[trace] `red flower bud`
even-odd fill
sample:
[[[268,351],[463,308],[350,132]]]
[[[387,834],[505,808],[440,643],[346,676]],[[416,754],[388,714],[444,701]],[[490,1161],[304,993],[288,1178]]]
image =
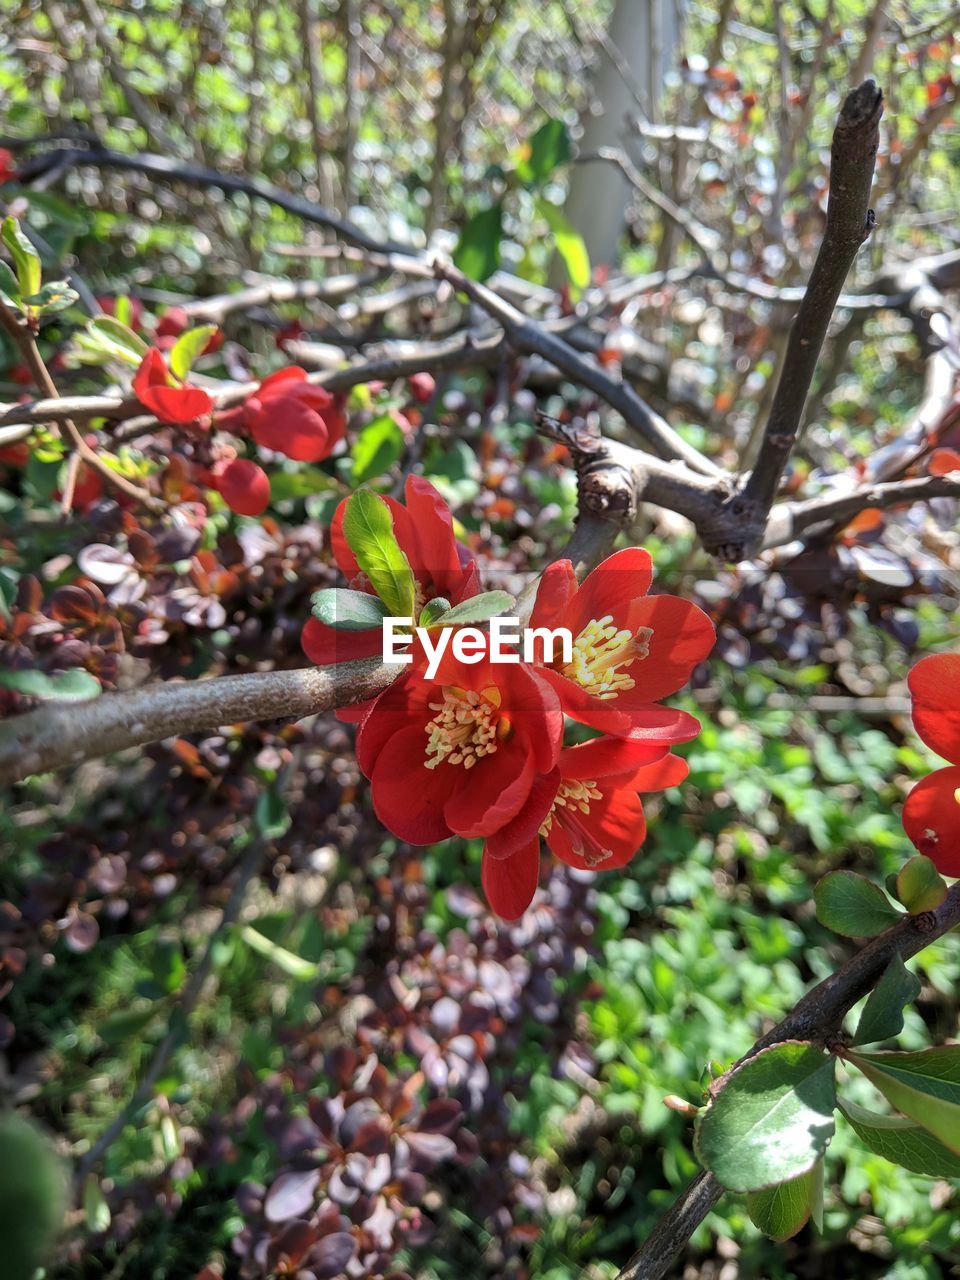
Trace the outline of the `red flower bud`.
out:
[[[259,465],[247,459],[234,459],[224,465],[220,464],[214,469],[213,478],[216,488],[232,511],[240,515],[255,516],[261,514],[269,504],[270,484],[267,475]]]
[[[410,391],[413,398],[420,403],[427,403],[435,393],[436,382],[433,376],[427,372],[420,372],[412,375],[409,380]]]
[[[346,422],[340,403],[324,388],[310,383],[304,370],[294,365],[269,375],[261,384],[256,394],[247,401],[245,416],[246,425],[256,443],[298,461],[317,462],[328,457],[345,432]]]

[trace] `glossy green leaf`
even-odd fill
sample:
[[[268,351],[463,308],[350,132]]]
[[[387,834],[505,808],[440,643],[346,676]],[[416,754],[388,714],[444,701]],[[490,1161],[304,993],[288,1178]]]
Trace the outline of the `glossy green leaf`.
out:
[[[934,1135],[953,1152],[960,1154],[960,1045],[934,1048],[911,1053],[892,1052],[865,1054],[849,1053],[848,1058],[876,1087],[896,1109]]]
[[[13,260],[20,293],[23,297],[38,294],[42,283],[42,270],[40,257],[30,241],[22,231],[16,217],[6,217],[0,226],[0,238],[10,253]]]
[[[751,1193],[747,1196],[747,1210],[753,1222],[766,1235],[777,1242],[782,1242],[797,1234],[811,1217],[818,1188],[822,1186],[822,1161],[818,1161],[814,1167],[795,1178],[772,1187]]]
[[[464,227],[453,255],[454,264],[467,276],[481,282],[489,278],[500,266],[500,245],[502,237],[502,203],[497,204],[473,216]]]
[[[187,330],[177,339],[169,354],[169,367],[174,376],[182,380],[186,378],[196,360],[202,353],[219,327],[210,323]]]
[[[402,456],[405,446],[405,439],[402,429],[390,415],[385,414],[376,418],[360,431],[351,450],[352,466],[352,481],[354,485],[360,485],[383,474]]]
[[[452,606],[448,600],[442,597],[436,597],[432,601],[428,601],[421,612],[418,625],[426,627],[438,624],[439,619],[449,612]]]
[[[279,839],[291,826],[291,817],[285,800],[274,788],[268,788],[259,795],[254,812],[254,823],[261,836],[268,840]]]
[[[565,124],[558,119],[549,119],[537,130],[523,149],[524,153],[517,164],[517,175],[524,184],[537,185],[543,183],[562,165],[570,159],[571,149],[569,133]]]
[[[787,1042],[762,1051],[733,1072],[724,1082],[700,1119],[695,1143],[700,1160],[727,1189],[743,1192],[760,1190],[794,1178],[810,1169],[824,1152],[834,1132],[835,1064],[831,1057],[807,1042]]]
[[[905,967],[902,959],[898,954],[891,961],[868,998],[861,1015],[854,1038],[853,1044],[867,1044],[895,1038],[903,1029],[903,1011],[906,1005],[918,997],[921,990],[920,980]]]
[[[328,588],[315,593],[312,599],[312,612],[314,617],[329,627],[345,631],[358,631],[381,627],[387,611],[382,601],[369,593],[346,589]]]
[[[825,876],[817,884],[814,891],[817,919],[828,928],[844,936],[856,938],[876,935],[901,919],[902,915],[877,885],[852,871],[836,871]]]
[[[52,314],[66,310],[78,300],[79,294],[64,281],[56,281],[45,284],[36,294],[23,298],[23,303],[31,307],[41,314]]]
[[[591,272],[589,255],[583,238],[568,221],[558,207],[544,199],[538,199],[536,208],[551,228],[557,250],[565,265],[573,292],[577,294],[589,285]]]
[[[452,607],[432,620],[431,625],[444,627],[477,624],[501,615],[515,604],[515,597],[506,592],[497,590],[484,593],[471,597]]]
[[[960,1179],[960,1156],[951,1151],[932,1134],[906,1117],[874,1113],[851,1102],[840,1100],[838,1104],[841,1112],[867,1148],[880,1156],[913,1172],[933,1177]]]
[[[344,535],[362,570],[391,615],[397,617],[413,617],[416,588],[414,575],[407,558],[396,539],[389,507],[379,496],[368,490],[359,490],[348,499],[343,522]]]
[[[947,893],[947,885],[931,859],[925,856],[918,855],[909,859],[896,877],[897,897],[912,915],[934,910],[941,904]]]
[[[122,360],[130,365],[139,366],[149,349],[147,343],[129,328],[113,317],[100,315],[94,318],[87,324],[86,335],[94,348],[113,358]]]
[[[251,949],[267,958],[289,976],[301,981],[308,981],[317,978],[319,966],[298,956],[294,953],[276,943],[250,926],[242,926],[239,932],[242,939]]]

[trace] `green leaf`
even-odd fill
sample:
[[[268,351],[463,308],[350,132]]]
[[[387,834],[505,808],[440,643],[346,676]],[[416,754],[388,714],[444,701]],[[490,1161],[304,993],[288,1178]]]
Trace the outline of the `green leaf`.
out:
[[[261,836],[268,840],[277,839],[284,835],[291,825],[291,817],[285,800],[275,789],[269,788],[259,795],[254,812],[254,823]]]
[[[934,1048],[911,1053],[885,1052],[866,1054],[848,1053],[849,1061],[859,1068],[896,1109],[934,1135],[953,1152],[960,1154],[960,1045]]]
[[[380,497],[369,490],[359,490],[348,499],[343,522],[344,535],[362,570],[391,615],[397,617],[413,617],[416,589],[415,577],[408,561],[395,536],[390,509]]]
[[[836,871],[825,876],[817,884],[814,891],[817,918],[822,925],[844,936],[857,938],[875,936],[903,917],[877,885],[850,871]]]
[[[811,1217],[818,1187],[823,1182],[818,1175],[822,1168],[822,1161],[818,1161],[814,1167],[795,1178],[772,1187],[751,1193],[747,1196],[747,1210],[751,1219],[763,1233],[778,1243],[785,1241],[798,1233]]]
[[[500,266],[500,244],[502,236],[502,204],[498,202],[492,207],[473,216],[465,226],[453,254],[454,264],[467,276],[480,282],[486,281]]]
[[[139,1036],[150,1024],[158,1014],[158,1007],[153,1002],[140,1008],[118,1010],[104,1019],[96,1029],[99,1036],[106,1044],[118,1044],[135,1036]]]
[[[169,367],[174,376],[182,380],[186,378],[196,360],[202,353],[217,330],[218,326],[209,324],[187,330],[176,341],[169,354]]]
[[[42,283],[42,270],[40,257],[14,217],[6,217],[0,227],[0,237],[13,258],[20,293],[23,297],[38,294]]]
[[[45,283],[38,293],[22,299],[24,305],[28,305],[41,314],[51,314],[66,310],[78,300],[79,294],[64,281]]]
[[[381,628],[387,611],[381,599],[366,592],[344,589],[328,588],[315,593],[312,599],[312,614],[322,623],[337,630],[358,631]]]
[[[743,1192],[757,1191],[790,1180],[811,1169],[825,1150],[834,1132],[835,1060],[807,1042],[786,1042],[760,1052],[734,1071],[711,1100],[697,1127],[696,1146],[700,1160],[728,1190]]]
[[[390,415],[385,414],[373,419],[357,436],[351,451],[352,465],[352,481],[354,485],[360,485],[384,473],[402,456],[406,443],[402,429]]]
[[[19,308],[22,300],[20,286],[14,273],[5,261],[0,260],[0,298],[8,305]]]
[[[2,1273],[5,1280],[31,1280],[39,1266],[47,1261],[66,1208],[67,1181],[64,1167],[47,1138],[38,1128],[13,1111],[0,1115],[0,1239],[2,1243]]]
[[[556,248],[564,263],[572,288],[572,294],[578,294],[590,283],[590,259],[584,240],[555,205],[542,198],[536,201],[537,210],[548,223],[552,231]]]
[[[45,700],[53,700],[70,702],[91,700],[99,696],[102,691],[100,683],[92,674],[80,669],[73,669],[51,676],[35,669],[0,671],[0,685],[27,696]]]
[[[467,599],[449,609],[429,624],[433,626],[456,626],[483,622],[500,615],[515,604],[515,598],[505,591],[490,591]],[[421,618],[421,625],[428,625],[423,623]]]
[[[240,936],[251,949],[267,958],[285,973],[298,980],[307,981],[315,979],[320,971],[318,964],[305,960],[274,942],[248,925],[240,928]]]
[[[517,165],[517,175],[524,184],[540,184],[547,180],[555,170],[569,159],[571,152],[569,133],[564,123],[556,119],[549,119],[538,129],[524,149],[527,153],[522,156]]]
[[[437,597],[425,604],[417,624],[426,627],[439,624],[439,621],[452,607],[449,601],[442,597]]]
[[[86,328],[86,335],[94,347],[112,358],[119,359],[134,366],[139,366],[149,349],[147,343],[129,328],[113,317],[107,316],[97,316],[90,321]]]
[[[186,967],[179,941],[165,938],[158,941],[151,957],[151,980],[161,994],[168,995],[175,993],[181,986],[186,976]]]
[[[340,492],[338,482],[319,468],[301,464],[294,470],[277,470],[270,476],[270,488],[271,504],[278,501],[287,501],[308,498],[325,493]]]
[[[95,1173],[89,1173],[84,1181],[83,1194],[83,1206],[87,1230],[95,1235],[104,1232],[109,1228],[111,1221],[111,1214],[110,1209],[101,1189],[98,1177]]]
[[[903,1029],[903,1009],[920,995],[921,981],[905,967],[899,954],[892,959],[867,1000],[861,1015],[854,1038],[853,1044],[867,1044],[895,1038]]]
[[[918,855],[908,860],[896,877],[897,897],[912,915],[934,910],[941,904],[947,893],[947,886],[932,860],[926,856]]]
[[[928,1131],[905,1117],[876,1114],[851,1102],[840,1100],[838,1104],[841,1112],[867,1148],[876,1154],[915,1173],[941,1178],[960,1179],[960,1156],[952,1152]]]

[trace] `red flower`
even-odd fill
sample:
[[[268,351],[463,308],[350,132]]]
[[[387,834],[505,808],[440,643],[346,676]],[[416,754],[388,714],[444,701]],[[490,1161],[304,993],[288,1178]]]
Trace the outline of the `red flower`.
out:
[[[138,400],[162,422],[177,424],[189,423],[213,409],[213,401],[206,391],[177,382],[169,372],[160,351],[152,347],[144,357],[133,381],[133,388]]]
[[[436,388],[435,378],[430,373],[424,372],[412,374],[409,380],[409,387],[413,399],[422,404],[428,403],[434,395]]]
[[[212,473],[213,483],[232,511],[240,515],[255,516],[261,514],[269,504],[270,494],[270,482],[264,470],[254,462],[244,459],[235,459],[222,464],[217,464]]]
[[[441,596],[454,605],[479,592],[479,576],[470,552],[456,542],[449,509],[435,488],[421,476],[409,475],[405,487],[406,507],[391,497],[382,497],[391,510],[395,535],[417,578],[417,609]],[[383,648],[382,630],[343,632],[330,628],[316,619],[309,619],[303,630],[302,645],[310,661],[318,665],[380,655]],[[351,588],[370,592],[370,588],[344,535],[343,524],[347,498],[337,508],[331,524],[330,537],[335,559]]]
[[[679,726],[670,722],[675,714],[660,708],[666,723],[628,738],[601,737],[561,752],[556,770],[538,779],[522,812],[485,841],[482,866],[482,883],[491,908],[505,919],[517,919],[531,902],[538,884],[541,834],[558,859],[579,870],[617,869],[630,861],[644,840],[647,826],[638,793],[658,790],[681,782],[688,772],[685,761],[668,753],[667,738],[656,739],[658,733],[669,734],[672,742]],[[684,725],[683,737],[692,738],[697,730]]]
[[[307,372],[295,365],[270,374],[243,406],[241,421],[258,444],[298,461],[317,462],[328,457],[345,434],[346,420],[341,405],[324,387],[309,383]]]
[[[154,336],[157,347],[163,351],[169,351],[190,325],[190,315],[182,306],[169,307],[157,324]],[[200,354],[204,355],[216,352],[224,343],[224,334],[222,329],[218,329],[212,335]]]
[[[960,653],[929,656],[918,662],[910,672],[908,683],[913,699],[913,721],[918,734],[927,746],[950,762],[950,767],[938,770],[919,782],[909,794],[903,812],[903,824],[907,835],[919,851],[932,859],[941,873],[953,877],[960,877]]]
[[[548,684],[525,664],[461,664],[447,651],[434,681],[427,681],[415,665],[376,699],[357,732],[357,762],[370,779],[374,808],[380,821],[398,837],[413,844],[429,844],[452,836],[479,837],[494,833],[519,814],[529,799],[537,777],[554,769],[559,755],[564,720],[558,699]]]
[[[617,552],[605,560],[578,586],[571,563],[564,559],[549,566],[541,581],[531,619],[531,627],[568,628],[574,640],[572,661],[565,664],[558,644],[553,661],[538,668],[557,691],[566,714],[593,727],[622,735],[647,722],[653,703],[679,690],[688,680],[695,665],[709,654],[715,640],[715,631],[708,617],[692,603],[671,595],[647,596],[652,579],[652,560],[645,550],[633,548]]]
[[[17,178],[17,171],[15,167],[15,158],[12,152],[5,148],[0,148],[0,184]]]

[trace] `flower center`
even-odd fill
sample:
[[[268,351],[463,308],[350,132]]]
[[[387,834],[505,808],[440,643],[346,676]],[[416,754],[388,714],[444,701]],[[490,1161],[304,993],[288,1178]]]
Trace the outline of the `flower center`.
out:
[[[500,712],[501,696],[498,688],[491,686],[479,692],[445,685],[442,690],[442,701],[428,704],[437,713],[425,727],[428,738],[425,763],[427,769],[434,769],[444,762],[470,769],[483,757],[495,753],[500,742],[508,738],[513,732],[509,718]]]
[[[635,633],[617,627],[611,614],[599,619],[592,619],[574,640],[572,661],[562,666],[561,673],[582,687],[591,695],[603,700],[613,699],[620,693],[634,687],[635,681],[619,668],[649,656],[649,645],[653,632],[653,628],[640,626]]]
[[[563,826],[570,838],[574,853],[582,858],[589,866],[594,867],[613,856],[613,851],[599,846],[595,838],[583,822],[583,818],[589,815],[591,802],[600,799],[602,794],[593,780],[569,780],[561,783],[551,809],[539,830],[540,835],[547,837],[556,819]]]

